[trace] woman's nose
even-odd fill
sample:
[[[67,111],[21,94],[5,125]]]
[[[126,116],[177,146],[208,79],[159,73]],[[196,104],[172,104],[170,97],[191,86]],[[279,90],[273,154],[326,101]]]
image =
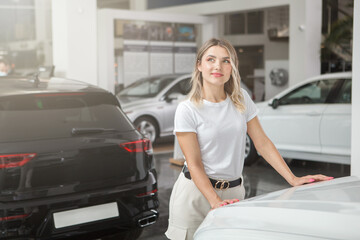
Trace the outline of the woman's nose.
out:
[[[221,63],[218,61],[216,61],[215,64],[215,68],[217,69],[221,69]]]

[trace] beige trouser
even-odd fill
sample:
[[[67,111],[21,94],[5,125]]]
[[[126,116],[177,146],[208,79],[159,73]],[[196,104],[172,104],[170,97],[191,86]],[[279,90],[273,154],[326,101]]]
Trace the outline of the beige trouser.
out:
[[[186,178],[181,172],[175,184],[171,194],[169,206],[169,225],[165,235],[172,240],[192,240],[195,232],[211,208],[209,203],[196,186],[193,181]],[[232,199],[236,198],[243,201],[245,194],[245,190],[242,183],[241,186],[225,189],[227,190],[215,190],[221,199]]]

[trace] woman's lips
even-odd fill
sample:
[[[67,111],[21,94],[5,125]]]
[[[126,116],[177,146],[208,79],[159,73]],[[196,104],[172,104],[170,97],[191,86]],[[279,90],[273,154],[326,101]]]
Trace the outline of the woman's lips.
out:
[[[216,77],[222,77],[224,75],[220,73],[212,73],[211,75],[215,76]]]

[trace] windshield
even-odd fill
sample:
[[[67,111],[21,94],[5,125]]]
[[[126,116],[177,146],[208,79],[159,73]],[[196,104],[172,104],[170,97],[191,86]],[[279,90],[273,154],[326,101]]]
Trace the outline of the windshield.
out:
[[[153,97],[155,96],[173,81],[175,80],[176,76],[173,77],[153,77],[140,80],[130,85],[121,91],[118,95],[119,96],[143,97],[145,98],[149,97]]]

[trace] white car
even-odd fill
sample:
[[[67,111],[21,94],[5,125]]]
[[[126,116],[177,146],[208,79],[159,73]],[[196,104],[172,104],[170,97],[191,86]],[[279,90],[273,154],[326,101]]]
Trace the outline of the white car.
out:
[[[212,210],[208,214],[203,222],[199,227],[194,236],[194,240],[232,240],[236,239],[269,240],[311,240],[336,239],[340,240],[349,239],[360,239],[360,178],[353,176],[340,178],[328,181],[304,185],[262,195]]]
[[[266,102],[258,103],[260,121],[263,128],[266,133],[273,142],[283,157],[290,158],[344,164],[350,164],[351,140],[351,94],[352,76],[351,72],[326,74],[306,80],[282,92]],[[246,152],[247,162],[254,162],[258,156],[251,140],[248,136]]]

